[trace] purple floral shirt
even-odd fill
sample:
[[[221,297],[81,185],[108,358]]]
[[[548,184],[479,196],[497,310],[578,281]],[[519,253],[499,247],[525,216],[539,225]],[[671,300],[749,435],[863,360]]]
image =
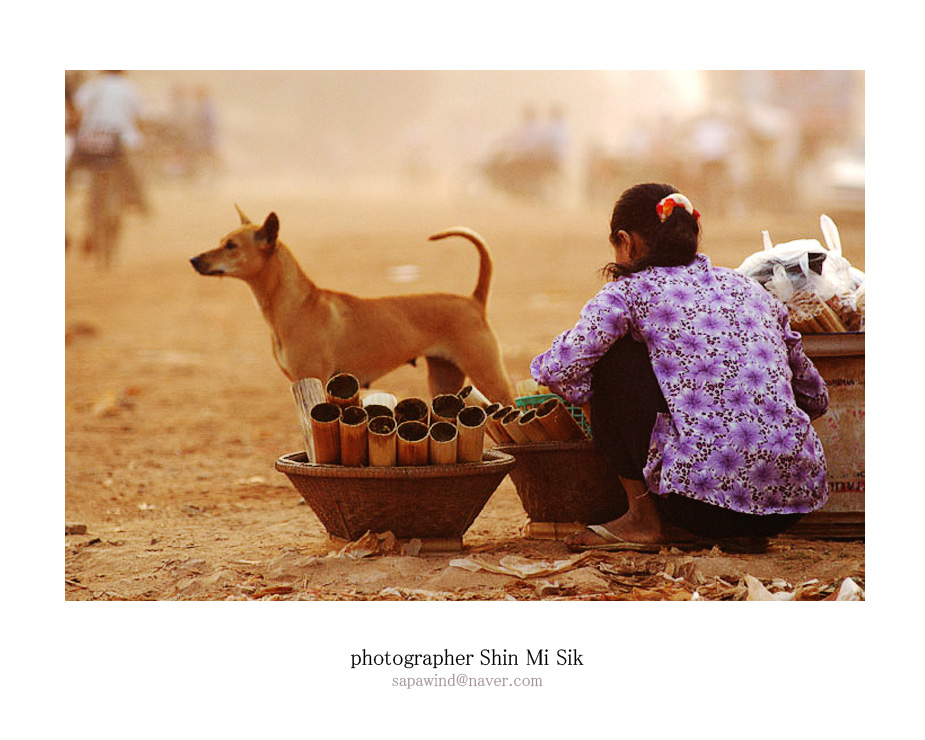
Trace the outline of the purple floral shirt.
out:
[[[700,253],[689,266],[653,267],[606,284],[583,308],[577,325],[555,338],[549,350],[532,360],[532,377],[572,403],[583,404],[590,400],[592,368],[613,342],[627,334],[645,343],[670,413],[659,414],[652,435],[644,474],[649,490],[657,494],[675,493],[744,513],[804,513],[820,508],[827,499],[826,465],[822,445],[810,422],[828,409],[828,387],[803,350],[800,335],[790,328],[787,308],[756,281],[728,268],[714,268],[706,256]]]

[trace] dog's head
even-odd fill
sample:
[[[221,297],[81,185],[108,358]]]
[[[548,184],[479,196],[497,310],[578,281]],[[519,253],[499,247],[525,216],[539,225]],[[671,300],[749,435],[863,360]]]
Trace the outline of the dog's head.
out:
[[[221,276],[229,276],[247,280],[257,275],[263,268],[266,262],[276,249],[279,229],[279,220],[275,213],[270,213],[262,225],[253,224],[236,205],[241,221],[241,225],[222,238],[220,247],[203,253],[190,260],[193,267],[202,275]]]

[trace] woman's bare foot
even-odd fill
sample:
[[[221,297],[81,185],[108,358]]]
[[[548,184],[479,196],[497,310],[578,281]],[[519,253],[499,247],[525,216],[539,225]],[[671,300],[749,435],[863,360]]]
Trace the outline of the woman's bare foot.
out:
[[[629,510],[623,516],[602,525],[613,538],[609,539],[589,529],[580,530],[566,539],[565,544],[572,549],[599,545],[618,540],[642,544],[664,544],[668,542],[666,527],[662,520],[654,500],[642,481],[636,481],[620,478],[628,498]]]
[[[621,541],[643,544],[664,544],[668,542],[666,531],[660,522],[654,523],[627,514],[619,518],[601,525],[612,536],[608,539],[588,528],[583,529],[568,537],[565,542],[568,547],[584,547],[602,545],[608,542]]]

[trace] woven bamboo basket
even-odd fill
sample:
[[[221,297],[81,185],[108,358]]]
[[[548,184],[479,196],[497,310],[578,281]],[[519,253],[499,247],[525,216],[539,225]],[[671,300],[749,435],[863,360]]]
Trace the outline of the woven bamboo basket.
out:
[[[615,519],[627,511],[626,494],[617,476],[590,441],[501,445],[494,449],[514,456],[517,463],[510,474],[518,495],[531,523],[570,523],[593,524],[602,523]]]
[[[292,453],[279,458],[274,467],[286,475],[332,537],[353,541],[369,532],[380,533],[391,531],[397,539],[459,540],[479,514],[505,476],[515,467],[515,458],[496,450],[486,450],[481,462],[446,465],[347,468],[343,466],[308,463],[304,452]]]

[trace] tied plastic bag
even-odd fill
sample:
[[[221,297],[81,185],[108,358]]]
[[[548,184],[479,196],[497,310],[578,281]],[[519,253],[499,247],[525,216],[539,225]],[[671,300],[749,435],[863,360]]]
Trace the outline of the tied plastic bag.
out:
[[[763,231],[764,250],[750,256],[739,266],[738,271],[755,279],[789,308],[792,327],[804,333],[829,333],[863,329],[863,313],[858,313],[857,297],[864,295],[864,273],[854,268],[842,254],[840,238],[836,225],[831,218],[823,214],[819,219],[826,246],[815,239],[801,239],[773,245],[768,231]]]
[[[786,304],[796,293],[809,292],[826,301],[836,295],[847,294],[851,289],[851,264],[842,256],[840,239],[834,222],[826,215],[821,215],[820,222],[828,249],[816,239],[800,239],[773,245],[768,231],[763,231],[764,250],[749,256],[737,270],[755,279]]]

